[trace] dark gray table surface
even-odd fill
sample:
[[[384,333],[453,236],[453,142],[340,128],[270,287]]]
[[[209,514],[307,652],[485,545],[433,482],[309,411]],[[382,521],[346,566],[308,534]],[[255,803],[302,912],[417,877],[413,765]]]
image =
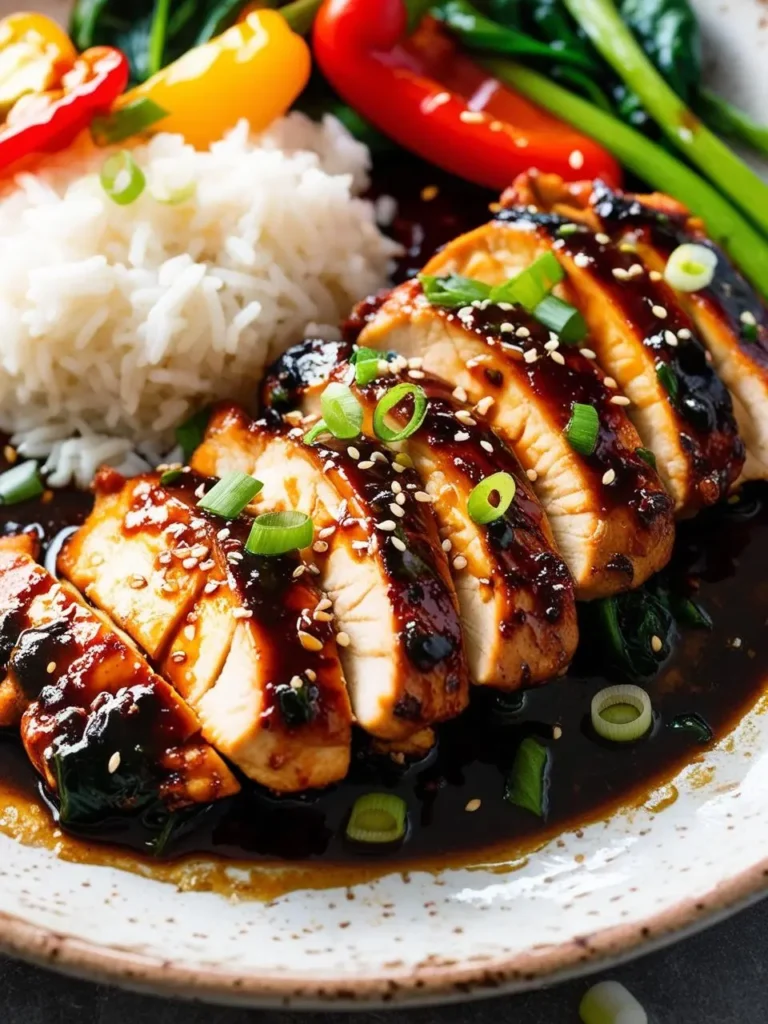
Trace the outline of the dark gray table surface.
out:
[[[314,1015],[231,1009],[168,1001],[70,979],[0,957],[0,1024],[243,1024],[257,1020],[269,1024],[393,1024],[578,1024],[578,1003],[585,989],[597,979],[583,979],[529,994],[416,1010],[393,1009],[383,1012]],[[697,936],[596,977],[613,977],[628,986],[648,1010],[650,1024],[768,1024],[768,900]]]

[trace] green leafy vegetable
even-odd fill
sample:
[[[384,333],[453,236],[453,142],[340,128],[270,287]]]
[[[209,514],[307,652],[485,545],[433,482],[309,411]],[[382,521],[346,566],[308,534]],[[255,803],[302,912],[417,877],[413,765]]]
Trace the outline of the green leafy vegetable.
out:
[[[649,449],[641,447],[635,450],[636,455],[654,469],[656,469],[657,464],[655,454]]]
[[[659,362],[656,367],[656,374],[659,381],[669,395],[672,402],[675,402],[679,393],[679,382],[676,374],[673,368],[667,363]]]
[[[507,778],[504,797],[507,801],[527,810],[541,818],[545,818],[547,812],[549,749],[533,737],[526,737],[519,746],[511,769]]]
[[[91,125],[91,133],[95,143],[100,146],[116,144],[142,132],[168,116],[168,112],[148,97],[143,97],[106,116],[95,118]]]
[[[317,701],[319,693],[317,687],[303,680],[301,685],[296,687],[286,684],[279,685],[274,692],[282,716],[288,728],[295,728],[310,723],[317,716]]]
[[[588,649],[595,656],[600,668],[608,678],[615,678],[632,683],[643,683],[653,678],[661,665],[669,656],[676,639],[676,623],[665,598],[647,586],[618,596],[599,600],[583,606],[581,610],[585,638],[589,636]]]
[[[455,274],[444,276],[436,276],[420,274],[418,278],[422,286],[426,298],[431,304],[447,308],[457,308],[469,305],[476,301],[482,301],[488,299],[491,293],[491,287],[480,281]]]
[[[177,444],[182,448],[184,460],[188,462],[203,440],[211,417],[212,410],[210,406],[206,406],[195,413],[183,423],[177,427],[175,432]]]

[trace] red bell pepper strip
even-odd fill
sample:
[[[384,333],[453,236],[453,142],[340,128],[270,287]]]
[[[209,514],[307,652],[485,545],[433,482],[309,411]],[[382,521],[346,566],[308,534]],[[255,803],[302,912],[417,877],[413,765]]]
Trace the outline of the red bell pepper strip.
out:
[[[426,19],[412,38],[407,38],[407,8],[404,0],[326,0],[315,19],[313,48],[322,72],[346,102],[397,143],[446,170],[478,184],[498,190],[504,189],[518,174],[532,168],[560,175],[565,179],[600,178],[615,186],[621,181],[621,169],[612,156],[592,141],[511,91],[461,53],[433,19]]]
[[[88,127],[95,116],[107,113],[117,98],[126,88],[129,78],[129,65],[127,59],[119,50],[109,47],[93,47],[78,56],[69,70],[61,77],[60,88],[43,93],[22,97],[12,109],[7,122],[0,132],[0,168],[5,168],[33,154],[63,149],[84,129]]]

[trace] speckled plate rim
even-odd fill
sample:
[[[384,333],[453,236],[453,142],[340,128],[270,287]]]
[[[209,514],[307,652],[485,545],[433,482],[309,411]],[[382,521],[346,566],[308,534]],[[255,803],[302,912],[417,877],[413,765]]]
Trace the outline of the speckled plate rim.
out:
[[[537,952],[504,957],[478,957],[471,965],[432,958],[410,970],[392,970],[388,977],[361,975],[354,980],[328,978],[319,985],[315,978],[302,978],[300,971],[283,978],[208,969],[191,969],[171,959],[160,960],[83,941],[29,923],[6,913],[0,913],[0,952],[70,976],[163,997],[225,1005],[272,1008],[355,1010],[398,1005],[429,1005],[519,993],[591,974],[656,951],[708,928],[767,896],[768,892],[768,856],[729,881],[719,885],[698,900],[688,899],[648,919],[641,928],[630,923],[586,934]]]

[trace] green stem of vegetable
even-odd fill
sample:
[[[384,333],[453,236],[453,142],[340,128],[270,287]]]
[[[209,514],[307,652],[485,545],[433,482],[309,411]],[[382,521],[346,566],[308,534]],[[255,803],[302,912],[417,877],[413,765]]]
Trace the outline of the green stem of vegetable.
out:
[[[404,5],[407,13],[407,23],[408,33],[411,34],[417,28],[421,21],[433,5],[434,0],[403,0]]]
[[[170,0],[156,0],[150,33],[148,53],[148,76],[150,77],[158,72],[164,65],[164,56],[170,7]]]
[[[322,4],[323,0],[293,0],[293,2],[281,7],[279,11],[294,31],[303,35],[308,33]]]
[[[768,155],[768,126],[759,124],[743,111],[708,89],[701,89],[697,104],[697,111],[715,131],[736,141],[741,141],[760,154]]]
[[[665,150],[622,122],[536,72],[508,61],[487,60],[482,63],[500,80],[593,138],[608,149],[628,168],[655,188],[671,194],[704,220],[711,236],[722,245],[760,292],[768,298],[768,242],[723,197],[715,188]]]
[[[564,0],[565,5],[603,56],[630,89],[637,94],[646,109],[673,143],[715,183],[725,195],[730,196],[764,231],[768,233],[768,185],[754,172],[724,143],[702,123],[659,74],[623,21],[612,0]]]

